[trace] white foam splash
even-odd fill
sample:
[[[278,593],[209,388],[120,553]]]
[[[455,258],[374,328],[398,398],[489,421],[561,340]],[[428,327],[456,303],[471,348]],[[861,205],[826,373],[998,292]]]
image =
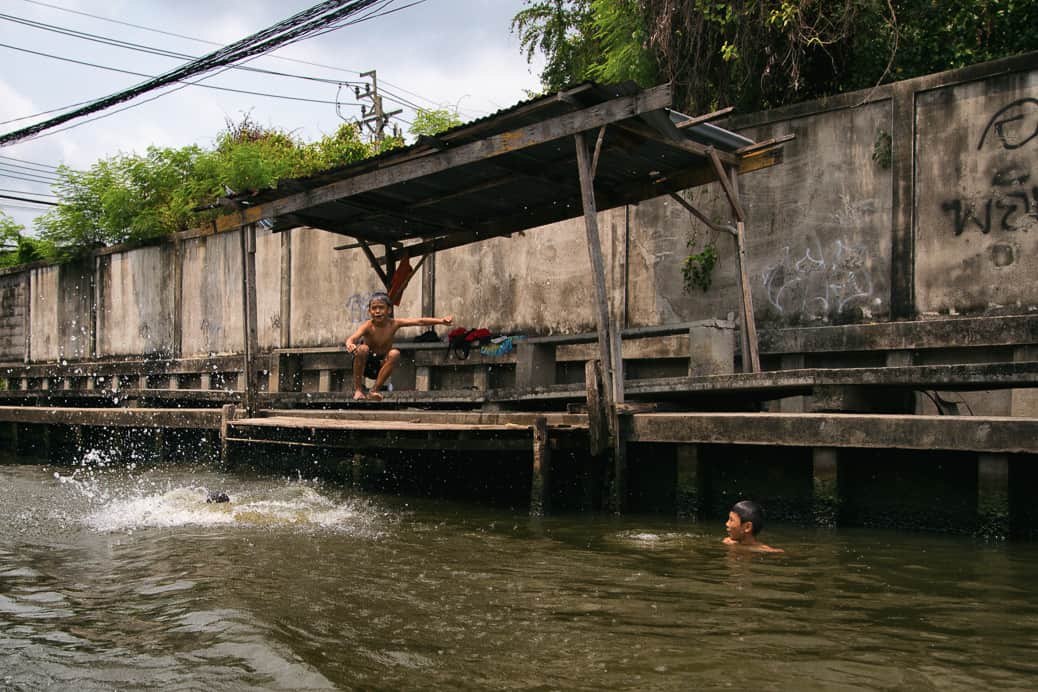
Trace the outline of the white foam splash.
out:
[[[375,509],[362,502],[335,501],[306,486],[294,484],[278,488],[229,490],[230,503],[206,503],[208,492],[203,486],[178,487],[162,492],[145,493],[126,498],[110,499],[86,519],[86,524],[95,530],[107,532],[130,531],[147,528],[171,528],[189,526],[211,527],[226,526],[284,528],[339,531],[355,534],[379,534],[378,527],[383,518]]]

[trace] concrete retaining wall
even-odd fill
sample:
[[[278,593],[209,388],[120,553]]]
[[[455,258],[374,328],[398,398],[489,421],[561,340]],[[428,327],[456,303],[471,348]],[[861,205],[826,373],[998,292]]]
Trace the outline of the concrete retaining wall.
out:
[[[797,138],[784,146],[784,164],[739,178],[746,215],[748,270],[760,329],[962,315],[1032,314],[1038,307],[1038,126],[1038,52],[1014,58],[730,120],[726,125],[758,140],[790,133]],[[237,232],[100,255],[91,264],[39,268],[0,276],[0,358],[7,362],[34,362],[147,355],[191,356],[242,351],[241,248]],[[527,335],[593,331],[594,297],[583,220],[577,219],[442,253],[436,257],[435,300],[422,296],[422,277],[415,277],[397,314],[418,316],[424,303],[436,314],[454,314],[459,324]],[[626,328],[723,317],[739,306],[732,238],[707,230],[671,199],[662,198],[602,213],[599,220],[614,315]],[[367,299],[379,284],[360,249],[335,250],[351,240],[311,228],[285,234],[257,233],[259,343],[262,348],[336,346],[365,318]],[[716,243],[719,259],[709,291],[684,291],[681,260],[710,242]],[[728,223],[726,206],[716,184],[683,193],[711,217]]]

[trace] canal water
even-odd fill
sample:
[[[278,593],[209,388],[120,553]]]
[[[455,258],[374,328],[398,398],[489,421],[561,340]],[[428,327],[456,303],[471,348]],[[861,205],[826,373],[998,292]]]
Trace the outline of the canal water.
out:
[[[770,526],[761,537],[787,550],[785,555],[746,554],[722,546],[723,521],[696,524],[652,517],[555,517],[537,521],[516,512],[433,501],[358,494],[308,479],[223,474],[206,468],[128,468],[93,454],[75,467],[0,464],[0,689],[361,689],[365,690],[456,689],[674,690],[705,689],[1033,689],[1038,683],[1038,548],[1034,543],[983,543],[970,538],[904,532]],[[218,489],[230,495],[231,503],[206,504],[206,492]]]

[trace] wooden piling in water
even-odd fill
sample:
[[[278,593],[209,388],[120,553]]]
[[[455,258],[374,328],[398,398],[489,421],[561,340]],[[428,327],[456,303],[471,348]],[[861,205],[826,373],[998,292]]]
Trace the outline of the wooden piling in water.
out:
[[[229,468],[231,459],[230,448],[228,438],[228,429],[230,422],[234,420],[236,413],[236,407],[233,403],[222,406],[221,412],[220,433],[220,459],[222,468]]]
[[[533,463],[531,487],[530,515],[534,517],[544,516],[548,510],[549,485],[550,481],[550,451],[546,418],[539,415],[534,421],[532,426],[533,440]]]

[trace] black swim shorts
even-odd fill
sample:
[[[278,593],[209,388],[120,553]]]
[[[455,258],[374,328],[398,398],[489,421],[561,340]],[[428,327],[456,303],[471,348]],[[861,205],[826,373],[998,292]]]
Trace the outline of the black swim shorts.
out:
[[[373,353],[369,353],[367,359],[364,370],[364,377],[372,379],[376,379],[384,361],[384,356],[380,356]]]

